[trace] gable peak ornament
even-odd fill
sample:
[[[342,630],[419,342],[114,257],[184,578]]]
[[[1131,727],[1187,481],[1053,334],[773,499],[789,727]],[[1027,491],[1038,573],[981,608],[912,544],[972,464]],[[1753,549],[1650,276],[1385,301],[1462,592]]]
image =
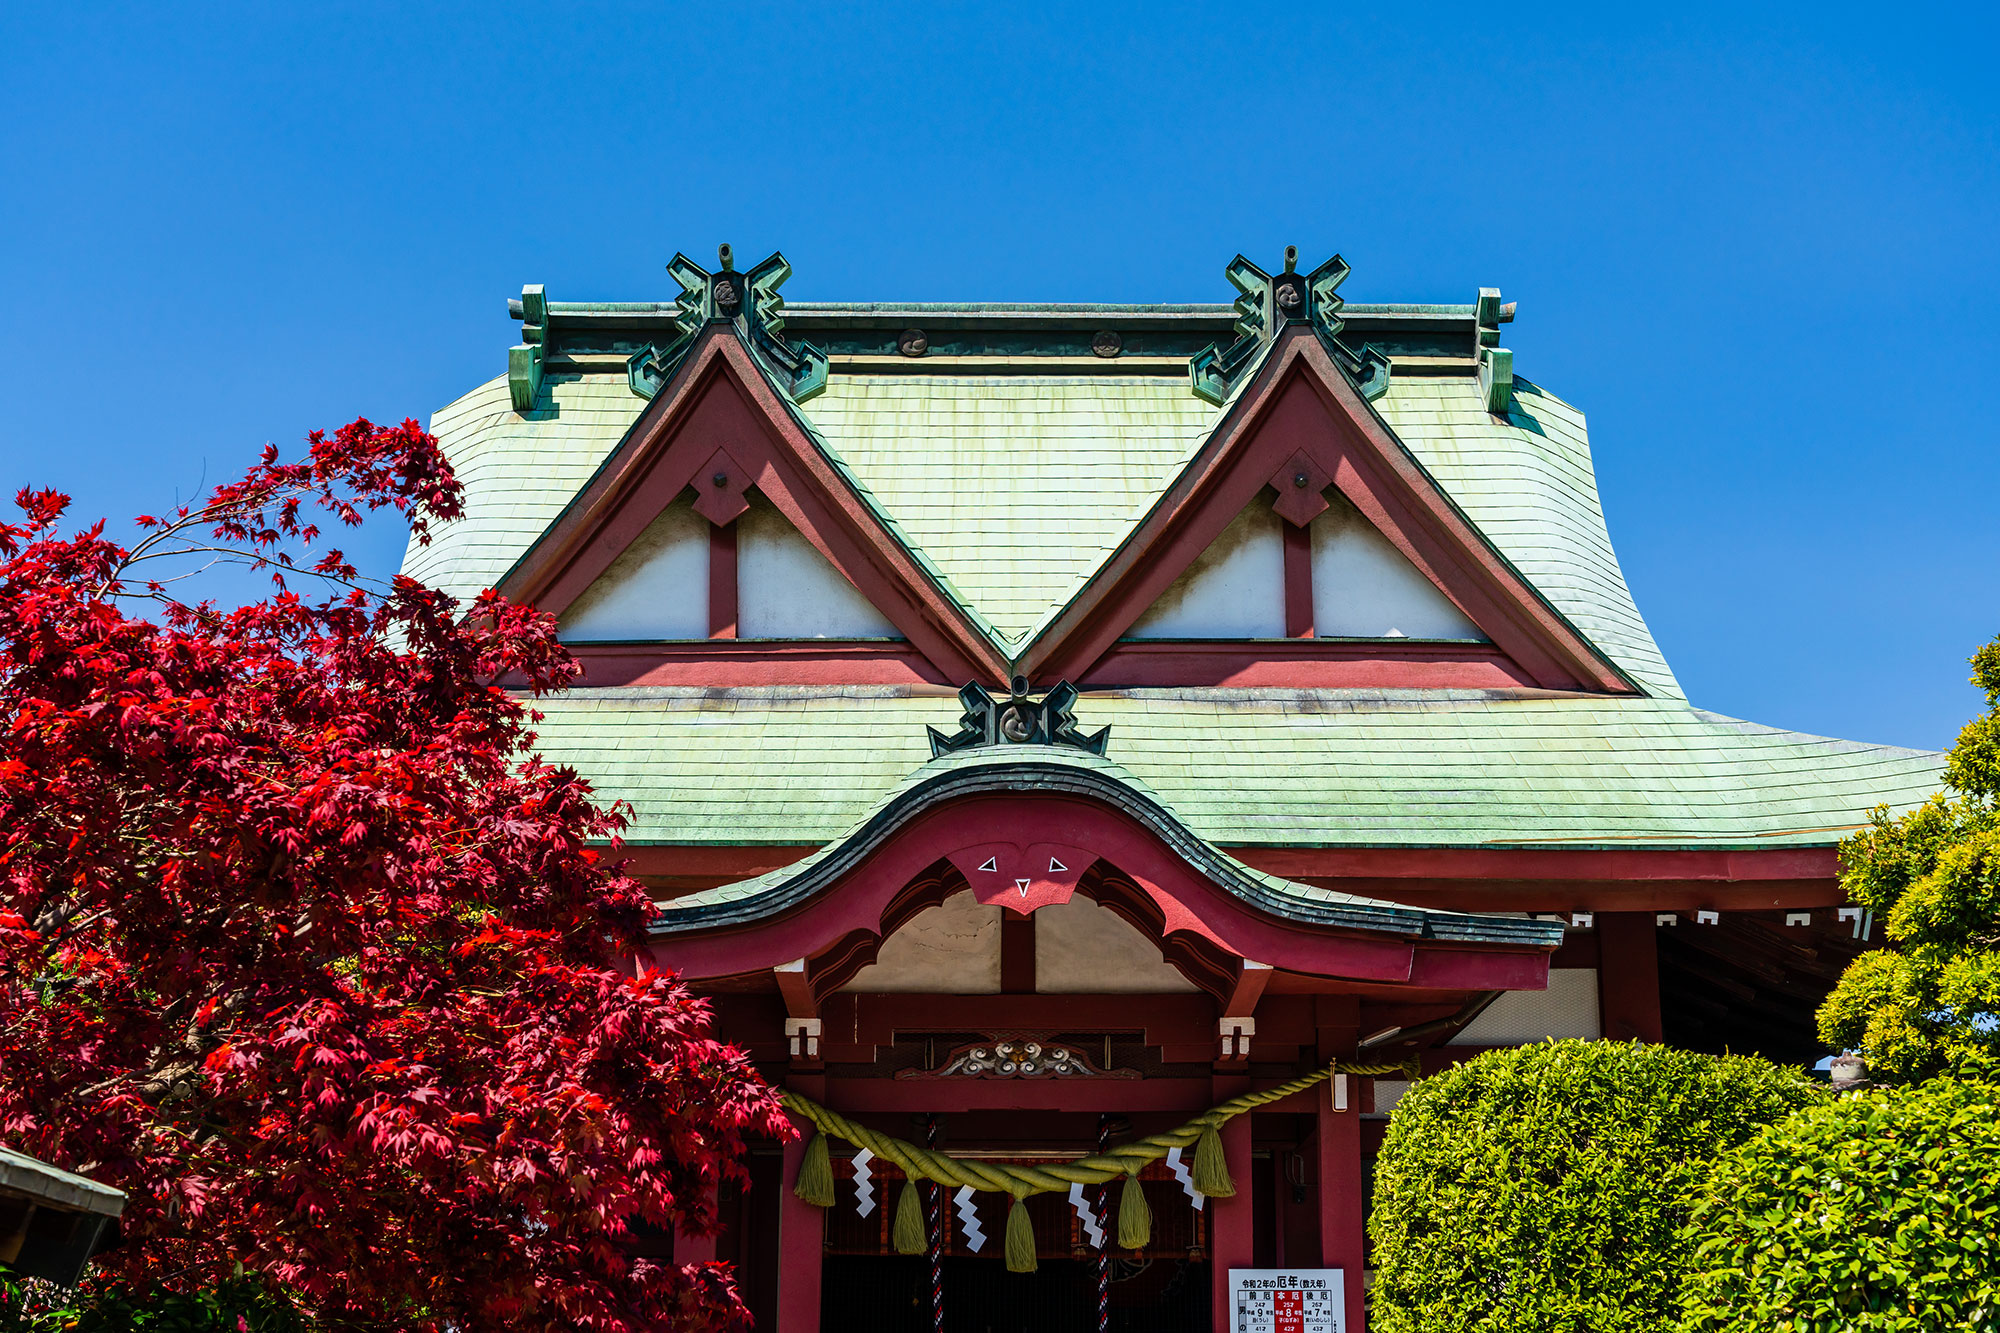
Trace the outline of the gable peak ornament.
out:
[[[1077,726],[1072,712],[1080,693],[1066,679],[1037,699],[1031,699],[1026,676],[1013,676],[1008,697],[997,700],[978,682],[968,682],[957,694],[963,710],[957,732],[948,735],[931,726],[926,728],[934,757],[978,747],[1008,744],[1065,745],[1102,757],[1108,744],[1109,726],[1085,735]]]
[[[1388,358],[1370,344],[1356,352],[1341,339],[1345,321],[1339,316],[1343,301],[1337,290],[1351,270],[1337,253],[1306,275],[1297,271],[1297,246],[1286,247],[1284,271],[1274,277],[1240,254],[1225,268],[1225,276],[1239,293],[1234,303],[1236,338],[1227,345],[1214,344],[1190,360],[1190,384],[1195,395],[1221,406],[1259,360],[1262,351],[1290,324],[1310,326],[1331,358],[1364,397],[1372,401],[1387,391],[1390,374]]]
[[[710,324],[729,324],[772,380],[795,402],[804,402],[824,390],[828,371],[828,357],[809,342],[793,342],[784,336],[783,298],[778,292],[793,270],[781,252],[775,252],[745,273],[735,270],[733,249],[726,241],[718,247],[718,268],[713,274],[678,252],[667,268],[682,289],[677,298],[672,336],[642,349],[627,362],[628,384],[639,397],[653,398],[692,348],[700,332]]]

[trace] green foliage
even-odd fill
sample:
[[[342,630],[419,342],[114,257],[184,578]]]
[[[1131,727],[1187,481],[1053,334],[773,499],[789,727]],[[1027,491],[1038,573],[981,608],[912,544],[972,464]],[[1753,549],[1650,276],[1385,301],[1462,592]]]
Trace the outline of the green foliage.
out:
[[[1713,1161],[1762,1127],[1825,1095],[1805,1075],[1750,1058],[1705,1056],[1640,1043],[1556,1042],[1490,1053],[1417,1084],[1397,1105],[1377,1163],[1371,1232],[1377,1269],[1369,1325],[1379,1333],[1619,1333],[1672,1326],[1688,1254],[1680,1233]]]
[[[1874,812],[1872,825],[1842,845],[1843,885],[1851,901],[1872,910],[1896,952],[1869,954],[1853,962],[1818,1014],[1820,1036],[1835,1048],[1860,1050],[1876,1075],[1910,1082],[1943,1071],[1964,1058],[2000,1056],[2000,903],[2000,638],[1973,656],[1974,682],[1986,692],[1988,711],[1965,726],[1950,756],[1945,779],[1957,795],[1940,795],[1903,816],[1892,818],[1884,808]]]
[[[1700,1246],[1685,1300],[1687,1333],[1879,1333],[2000,1328],[2000,1093],[1988,1076],[1980,1079],[1939,1078],[1914,1088],[1853,1094],[1803,1110],[1757,1135],[1719,1167],[1693,1222]]]
[[[307,1333],[311,1327],[289,1302],[253,1279],[240,1278],[197,1293],[110,1291],[85,1289],[66,1291],[40,1281],[0,1280],[0,1333]]]

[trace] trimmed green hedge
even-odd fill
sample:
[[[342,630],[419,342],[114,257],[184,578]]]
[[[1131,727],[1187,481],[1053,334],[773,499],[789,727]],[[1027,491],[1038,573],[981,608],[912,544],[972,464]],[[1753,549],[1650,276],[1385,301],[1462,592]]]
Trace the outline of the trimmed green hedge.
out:
[[[1763,1127],[1825,1096],[1807,1076],[1754,1058],[1702,1056],[1656,1045],[1570,1041],[1490,1052],[1415,1085],[1397,1105],[1377,1164],[1371,1230],[1376,1268],[1369,1326],[1378,1333],[1654,1333],[1677,1322],[1689,1251],[1681,1231],[1715,1161]]]
[[[241,1278],[216,1288],[192,1293],[103,1291],[94,1289],[88,1277],[82,1290],[63,1290],[49,1283],[0,1275],[0,1333],[308,1333],[309,1326],[288,1302],[251,1277]]]
[[[1939,1078],[1913,1088],[1853,1094],[1799,1112],[1753,1138],[1719,1169],[1693,1223],[1700,1240],[1696,1271],[1687,1288],[1687,1329],[1694,1333],[1878,1333],[2000,1328],[2000,1089],[1987,1082]]]

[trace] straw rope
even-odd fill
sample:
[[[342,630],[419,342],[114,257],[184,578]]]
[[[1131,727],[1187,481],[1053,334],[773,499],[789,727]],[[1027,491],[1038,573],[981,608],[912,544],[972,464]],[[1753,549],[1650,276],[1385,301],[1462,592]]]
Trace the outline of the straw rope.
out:
[[[1247,1093],[1226,1101],[1175,1129],[1113,1146],[1072,1162],[1031,1165],[960,1159],[867,1128],[791,1090],[780,1094],[784,1108],[814,1124],[822,1136],[835,1136],[897,1166],[909,1179],[925,1179],[954,1189],[967,1186],[979,1191],[1005,1194],[1021,1199],[1036,1194],[1068,1190],[1070,1184],[1097,1184],[1137,1175],[1146,1164],[1164,1158],[1171,1148],[1192,1146],[1236,1116],[1303,1091],[1337,1074],[1375,1076],[1416,1073],[1409,1062],[1357,1065],[1337,1062],[1270,1089]],[[796,1190],[800,1198],[823,1207],[831,1204],[831,1176],[808,1183],[808,1171],[802,1171]],[[1217,1191],[1202,1190],[1203,1194],[1228,1195],[1234,1189],[1224,1176]],[[823,1139],[808,1146],[817,1149],[824,1153]]]

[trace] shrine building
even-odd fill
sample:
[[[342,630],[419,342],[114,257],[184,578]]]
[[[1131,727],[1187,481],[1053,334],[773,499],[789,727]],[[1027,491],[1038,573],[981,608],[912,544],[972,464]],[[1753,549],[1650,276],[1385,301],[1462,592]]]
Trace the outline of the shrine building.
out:
[[[1515,310],[1488,288],[1463,305],[1344,304],[1344,263],[1230,263],[1216,304],[788,304],[782,256],[739,270],[724,246],[714,271],[676,256],[668,300],[568,304],[526,287],[507,369],[432,420],[465,488],[465,514],[408,554],[405,572],[466,598],[489,586],[556,615],[585,679],[541,703],[540,750],[632,809],[625,854],[661,903],[651,962],[678,971],[789,1100],[802,1136],[751,1156],[752,1188],[724,1190],[720,1236],[660,1238],[662,1253],[732,1260],[762,1330],[980,1333],[1364,1327],[1367,1185],[1389,1111],[1413,1078],[1490,1048],[1555,1038],[1633,1039],[1815,1062],[1814,1008],[1875,929],[1838,889],[1835,845],[1879,803],[1907,808],[1939,786],[1940,756],[1781,731],[1692,706],[1630,597],[1606,529],[1581,410],[1517,372],[1502,335]]]

